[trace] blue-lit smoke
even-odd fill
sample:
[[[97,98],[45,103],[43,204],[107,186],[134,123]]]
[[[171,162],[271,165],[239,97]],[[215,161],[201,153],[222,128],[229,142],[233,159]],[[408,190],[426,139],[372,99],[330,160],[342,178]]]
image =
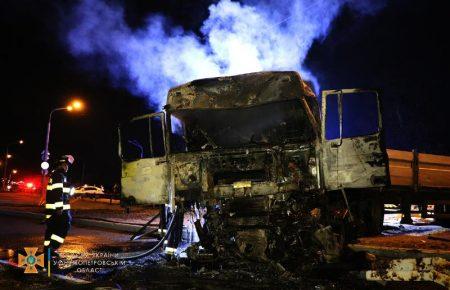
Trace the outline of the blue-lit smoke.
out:
[[[298,70],[303,77],[318,85],[312,73],[305,69],[302,65],[314,40],[325,37],[332,21],[344,5],[349,5],[364,13],[369,13],[381,7],[380,0],[376,5],[367,0],[244,0],[239,2],[223,0],[209,7],[209,16],[203,23],[200,36],[179,27],[169,27],[163,16],[152,16],[147,19],[145,27],[133,30],[125,23],[123,9],[100,0],[82,0],[74,10],[72,27],[67,34],[67,40],[71,53],[78,57],[100,57],[116,84],[128,88],[132,93],[147,97],[151,105],[163,107],[168,88],[194,79],[267,70]]]

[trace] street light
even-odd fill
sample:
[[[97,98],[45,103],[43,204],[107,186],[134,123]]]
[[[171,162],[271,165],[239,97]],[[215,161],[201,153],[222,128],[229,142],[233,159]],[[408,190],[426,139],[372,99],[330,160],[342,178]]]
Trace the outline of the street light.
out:
[[[12,158],[12,156],[13,155],[9,154],[9,147],[15,145],[20,145],[24,144],[24,142],[21,138],[20,140],[9,143],[6,146],[5,156],[4,165],[3,179],[2,186],[3,191],[5,191],[6,190],[7,182],[6,182],[8,159]]]
[[[83,109],[83,104],[82,102],[78,100],[75,100],[69,104],[66,108],[68,111],[72,111],[75,110],[79,111]]]
[[[61,107],[53,109],[50,113],[48,122],[47,126],[47,130],[46,137],[44,153],[42,157],[42,161],[48,164],[49,157],[48,146],[49,148],[50,133],[52,116],[54,112],[59,111],[66,111],[70,112],[75,111],[80,111],[84,108],[83,102],[77,99],[76,99],[71,102],[65,107]],[[40,204],[44,203],[43,197],[44,199],[45,190],[44,186],[45,178],[47,171],[43,166],[41,166],[42,170],[41,187],[41,199],[39,203]]]
[[[51,111],[49,117],[47,128],[46,140],[45,144],[45,148],[44,152],[43,161],[47,162],[49,158],[48,148],[49,144],[50,133],[52,116],[54,112],[58,111],[62,111],[65,110],[70,112],[75,110],[79,111],[83,109],[83,103],[79,100],[74,100],[65,107],[56,108]]]

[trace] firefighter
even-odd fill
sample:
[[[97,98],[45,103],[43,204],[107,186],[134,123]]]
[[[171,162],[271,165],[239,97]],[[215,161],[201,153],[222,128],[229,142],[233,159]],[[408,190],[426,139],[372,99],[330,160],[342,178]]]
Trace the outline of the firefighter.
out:
[[[47,187],[46,202],[45,208],[46,212],[45,220],[47,226],[45,234],[44,247],[44,251],[47,262],[50,257],[58,257],[58,254],[54,251],[62,245],[70,227],[71,221],[70,206],[69,199],[71,194],[73,194],[73,188],[70,187],[66,175],[69,169],[69,166],[73,164],[74,160],[73,155],[63,155],[55,164],[55,166],[50,175],[49,182]],[[50,256],[48,256],[48,249],[50,249]]]

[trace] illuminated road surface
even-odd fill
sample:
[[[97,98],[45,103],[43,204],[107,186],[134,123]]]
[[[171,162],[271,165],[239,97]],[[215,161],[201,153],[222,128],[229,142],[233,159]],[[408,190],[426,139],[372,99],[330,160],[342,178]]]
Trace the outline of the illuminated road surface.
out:
[[[118,270],[109,267],[106,272],[93,274],[73,272],[69,273],[70,276],[93,281],[95,286],[112,287],[107,289],[167,289],[272,289],[277,288],[296,289],[367,289],[368,285],[349,276],[343,271],[330,275],[329,271],[321,273],[316,277],[304,277],[291,282],[285,279],[277,280],[268,277],[260,273],[249,271],[246,266],[236,269],[219,271],[211,266],[198,269],[194,272],[187,266],[172,262],[166,263],[158,255],[131,262]],[[69,261],[80,260],[78,254],[83,253],[114,253],[122,251],[133,251],[140,250],[147,246],[149,241],[129,241],[130,234],[87,228],[73,227],[60,251],[62,258]],[[23,252],[23,247],[39,247],[39,252],[42,252],[43,236],[45,226],[35,220],[23,218],[0,216],[0,258],[17,262],[17,251]],[[15,288],[32,289],[60,289],[61,282],[51,282],[44,276],[23,274],[21,269],[14,272],[0,265],[0,289],[11,289]],[[370,284],[370,289],[399,289],[397,288],[385,288],[375,284]],[[433,285],[421,285],[419,289],[440,289]],[[86,289],[71,285],[69,289]],[[29,288],[32,283],[33,287]]]
[[[113,251],[125,250],[130,248],[142,246],[142,243],[129,241],[130,234],[87,228],[72,226],[67,238],[59,251],[63,257],[68,256],[74,253],[83,253],[95,251],[98,249],[106,249]],[[23,218],[0,216],[0,237],[1,259],[5,259],[5,250],[12,250],[16,251],[25,247],[38,247],[42,252],[43,244],[43,236],[45,229],[45,225],[41,224],[36,220]]]

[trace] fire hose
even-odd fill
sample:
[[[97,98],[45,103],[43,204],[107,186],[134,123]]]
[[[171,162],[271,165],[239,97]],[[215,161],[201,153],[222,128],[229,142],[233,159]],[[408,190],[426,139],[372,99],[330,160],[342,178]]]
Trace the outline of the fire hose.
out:
[[[176,215],[176,210],[175,210],[168,224],[167,230],[164,236],[159,240],[157,244],[150,249],[144,251],[136,252],[130,252],[120,253],[115,256],[115,259],[120,260],[130,260],[137,259],[150,255],[160,248],[161,246],[164,242],[170,235],[173,229],[175,217]]]
[[[156,245],[155,245],[150,249],[142,251],[117,253],[113,258],[116,260],[132,260],[141,258],[152,254],[158,250],[167,239],[170,235],[173,229],[175,223],[174,222],[176,214],[176,208],[168,224],[167,230],[164,236],[160,239]],[[79,266],[76,265],[72,265],[72,266],[67,268],[61,269],[58,270],[58,273],[63,274],[63,273],[67,274]]]

